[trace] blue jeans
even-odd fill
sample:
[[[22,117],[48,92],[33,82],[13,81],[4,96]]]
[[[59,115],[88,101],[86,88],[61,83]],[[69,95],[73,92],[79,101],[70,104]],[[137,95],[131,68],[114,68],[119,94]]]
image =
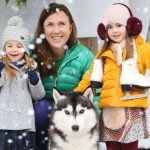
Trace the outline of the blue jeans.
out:
[[[47,150],[48,144],[48,132],[49,120],[49,116],[51,112],[52,108],[52,106],[47,100],[43,99],[44,100],[36,101],[34,104],[35,117],[36,131],[36,136],[37,150]]]
[[[33,149],[31,150],[36,150],[35,136],[35,132],[30,132],[26,130],[0,130],[0,150],[28,150]]]

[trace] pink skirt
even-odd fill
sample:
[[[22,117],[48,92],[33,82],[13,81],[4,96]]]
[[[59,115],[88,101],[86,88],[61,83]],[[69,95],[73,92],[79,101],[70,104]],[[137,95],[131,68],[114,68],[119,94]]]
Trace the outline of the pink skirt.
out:
[[[147,125],[147,121],[146,112],[144,108],[125,108],[125,113],[126,119],[125,123],[120,129],[114,130],[113,130],[109,128],[105,127],[102,116],[103,110],[101,111],[100,124],[100,142],[111,141],[115,141],[123,143],[128,143],[139,140],[140,139],[148,138],[149,136],[148,128]]]

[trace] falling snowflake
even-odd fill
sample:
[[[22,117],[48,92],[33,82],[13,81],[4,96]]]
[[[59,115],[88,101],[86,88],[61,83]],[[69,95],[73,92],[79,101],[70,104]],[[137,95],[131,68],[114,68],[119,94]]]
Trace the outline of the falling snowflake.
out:
[[[25,51],[24,47],[23,49],[22,47],[20,50],[21,53],[24,53]]]
[[[19,140],[23,139],[23,136],[19,135],[18,138]]]
[[[41,61],[41,65],[44,65],[43,61],[42,63]]]
[[[34,48],[35,50],[35,45],[33,44],[29,44],[28,48],[33,50]]]
[[[41,134],[44,135],[45,133],[45,131],[41,131]]]
[[[48,69],[51,69],[52,67],[51,63],[50,65],[49,63],[47,66]]]
[[[35,59],[36,57],[37,59],[37,55],[35,53],[32,57]]]
[[[50,106],[49,105],[48,110],[51,110],[53,108]]]
[[[11,7],[12,11],[13,9],[16,14],[19,10],[19,7],[15,6],[16,5],[12,5]]]
[[[67,50],[68,48],[68,44],[67,46],[66,44],[62,47]]]
[[[48,141],[48,137],[45,137],[44,140],[47,141]]]
[[[75,69],[74,71],[73,69],[71,72],[72,75],[75,75],[76,73]]]
[[[51,75],[48,77],[51,79],[53,79],[53,76]]]
[[[101,44],[101,40],[99,38],[98,40],[98,44]]]
[[[6,54],[6,52],[2,51],[0,51],[0,55],[5,56]]]
[[[41,38],[37,38],[36,40],[36,44],[41,44],[42,43],[42,39]]]
[[[47,4],[45,4],[44,7],[46,10],[49,10],[49,5]]]
[[[25,132],[21,135],[25,137],[27,136],[27,133]]]
[[[148,7],[144,7],[143,12],[143,13],[147,14],[145,13],[148,13],[149,9]]]
[[[52,0],[50,2],[50,3],[54,3],[56,1]]]
[[[68,0],[68,3],[72,3],[74,1],[72,0]]]
[[[54,125],[51,125],[50,128],[52,131],[54,129]]]
[[[34,115],[34,111],[31,109],[27,111],[28,116],[33,116]]]
[[[59,12],[60,11],[59,8],[56,8],[56,12]]]
[[[28,79],[28,74],[24,73],[21,77],[24,79]]]
[[[11,144],[12,142],[13,144],[13,140],[11,139],[6,140],[9,141],[7,142]]]
[[[43,39],[45,39],[45,34],[40,34],[40,38]]]

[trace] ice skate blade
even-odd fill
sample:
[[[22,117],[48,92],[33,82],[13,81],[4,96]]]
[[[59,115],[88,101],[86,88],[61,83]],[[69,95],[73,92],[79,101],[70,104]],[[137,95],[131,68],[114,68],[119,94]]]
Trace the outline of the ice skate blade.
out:
[[[146,92],[145,94],[131,95],[128,93],[127,92],[125,96],[120,98],[120,100],[125,100],[136,99],[146,97],[148,97],[150,93]]]

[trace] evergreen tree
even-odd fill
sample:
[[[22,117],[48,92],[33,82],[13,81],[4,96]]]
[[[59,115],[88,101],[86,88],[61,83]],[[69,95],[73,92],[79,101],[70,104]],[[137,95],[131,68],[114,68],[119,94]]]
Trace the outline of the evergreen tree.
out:
[[[19,7],[23,6],[22,5],[26,6],[27,2],[27,0],[15,0],[16,5]],[[5,0],[7,6],[7,4],[12,0]]]

